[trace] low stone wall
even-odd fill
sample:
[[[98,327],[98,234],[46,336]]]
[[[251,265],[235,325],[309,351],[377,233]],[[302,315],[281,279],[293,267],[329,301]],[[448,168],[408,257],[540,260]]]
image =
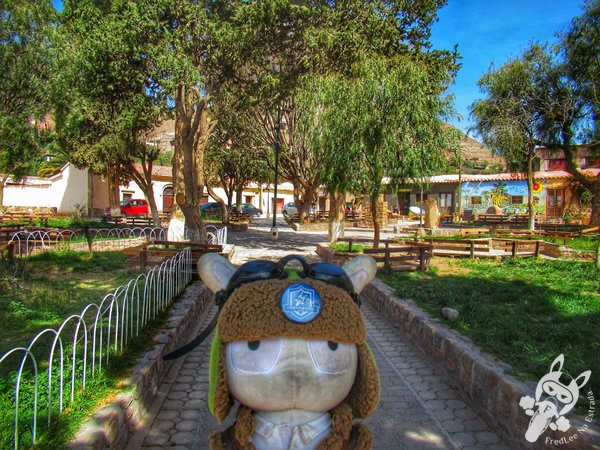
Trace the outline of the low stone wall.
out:
[[[213,300],[213,294],[199,281],[189,285],[183,296],[171,309],[169,317],[164,327],[159,329],[153,340],[153,348],[141,356],[130,377],[126,380],[125,385],[132,387],[131,391],[119,394],[111,403],[99,409],[90,421],[84,424],[67,447],[71,449],[123,449],[131,434],[140,428],[142,420],[152,404],[171,363],[162,361],[162,356],[182,346],[190,340],[205,310]]]
[[[532,397],[535,392],[535,383],[529,385],[518,380],[506,372],[511,368],[492,356],[484,352],[467,338],[446,326],[419,308],[412,301],[398,298],[391,287],[376,279],[363,290],[362,295],[390,320],[394,326],[417,348],[428,357],[437,369],[442,371],[458,388],[466,401],[479,411],[482,417],[514,448],[525,448],[540,449],[557,447],[546,443],[545,438],[557,439],[566,438],[565,449],[590,449],[600,445],[600,427],[570,413],[567,417],[571,423],[571,429],[564,433],[548,429],[535,444],[528,443],[524,438],[530,419],[519,406],[520,397],[528,395]],[[578,438],[569,443],[567,439],[577,432]],[[587,429],[581,433],[576,431],[586,425]]]
[[[17,206],[4,206],[0,208],[0,214],[27,214],[33,216],[43,214],[57,214],[57,207],[49,207]]]
[[[328,243],[318,243],[316,251],[317,255],[323,259],[324,261],[339,265],[343,265],[349,261],[354,257],[363,254],[359,253],[337,252],[330,248]]]
[[[586,261],[595,261],[596,257],[596,251],[580,251],[569,248],[563,245],[552,243],[545,242],[543,247],[542,254],[548,256],[556,258],[575,260]]]

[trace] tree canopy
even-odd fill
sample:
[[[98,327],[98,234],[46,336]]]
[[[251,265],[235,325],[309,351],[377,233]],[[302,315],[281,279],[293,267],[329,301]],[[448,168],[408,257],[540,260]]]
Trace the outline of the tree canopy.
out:
[[[48,143],[50,123],[47,115],[51,109],[50,94],[48,87],[48,81],[52,73],[52,43],[58,15],[49,0],[3,0],[0,18],[0,170],[5,176],[1,182],[2,188],[7,176],[12,175],[18,177],[35,172],[36,167],[41,161],[42,148]],[[0,190],[0,207],[2,203],[1,188]]]

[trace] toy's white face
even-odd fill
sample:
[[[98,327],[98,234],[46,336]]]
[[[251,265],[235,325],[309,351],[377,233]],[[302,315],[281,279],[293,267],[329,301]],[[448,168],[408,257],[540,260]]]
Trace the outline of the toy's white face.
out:
[[[296,339],[273,339],[269,340],[233,342],[226,345],[226,370],[228,387],[233,397],[246,406],[255,411],[280,411],[292,409],[299,409],[318,412],[325,412],[340,404],[351,390],[356,375],[358,354],[356,345],[323,341]]]

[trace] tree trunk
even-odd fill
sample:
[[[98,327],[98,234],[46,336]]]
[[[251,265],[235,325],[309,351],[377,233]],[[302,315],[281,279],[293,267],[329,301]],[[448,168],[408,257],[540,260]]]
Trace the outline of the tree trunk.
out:
[[[590,222],[590,226],[600,226],[600,174],[598,174],[594,181],[594,183],[591,193],[592,191],[591,209],[592,207]]]
[[[370,194],[370,200],[371,212],[374,230],[373,244],[373,248],[377,249],[379,247],[380,233],[380,228],[377,218],[378,220],[377,212],[378,196],[374,194]]]
[[[118,170],[116,166],[109,166],[106,173],[108,184],[108,195],[110,211],[110,216],[116,217],[121,215],[120,207],[119,186],[119,178]]]
[[[404,197],[403,193],[399,192],[396,193],[397,200],[397,204],[398,214],[402,215],[404,214],[403,211],[404,211],[406,206],[404,203]]]
[[[236,207],[239,213],[240,211],[241,213],[241,206],[243,202],[243,185],[239,185],[237,186],[236,187]]]
[[[187,86],[179,85],[177,89],[176,102],[176,145],[175,152],[180,152],[182,164],[181,169],[183,190],[179,190],[176,195],[177,201],[184,215],[189,238],[193,241],[201,243],[207,243],[207,236],[203,221],[200,214],[200,203],[203,185],[203,173],[204,149],[209,135],[216,122],[211,122],[208,116],[208,102],[196,88]]]
[[[127,164],[124,168],[138,185],[144,194],[147,200],[153,222],[155,226],[160,226],[161,224],[152,182],[152,164],[147,164],[142,161],[142,173],[138,172],[133,164]]]
[[[5,175],[0,181],[0,207],[2,207],[4,206],[3,202],[4,192],[4,188],[8,178],[8,175]]]
[[[228,215],[228,207],[224,200],[221,197],[217,196],[214,190],[211,186],[207,184],[206,188],[209,195],[219,203],[221,211],[221,215],[223,223],[228,223],[229,220]]]
[[[309,219],[308,214],[318,188],[317,186],[312,186],[304,190],[304,195],[301,199],[299,194],[300,190],[295,188],[295,203],[298,211],[299,221],[301,223],[307,223]]]
[[[334,192],[330,194],[330,208],[328,232],[328,242],[335,242],[340,238],[344,236],[345,218],[345,193]]]

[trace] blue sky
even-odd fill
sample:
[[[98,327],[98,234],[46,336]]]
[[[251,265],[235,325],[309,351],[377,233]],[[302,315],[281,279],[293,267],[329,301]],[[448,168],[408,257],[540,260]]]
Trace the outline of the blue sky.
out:
[[[533,42],[557,42],[555,34],[568,28],[573,18],[583,13],[583,0],[448,0],[448,4],[439,11],[439,21],[434,25],[431,39],[435,48],[451,49],[456,43],[462,59],[462,67],[458,74],[455,85],[450,89],[455,96],[455,107],[463,119],[453,123],[464,131],[472,124],[468,115],[468,106],[482,97],[476,82],[489,68],[492,61],[496,67],[501,67],[510,57],[518,57]]]

